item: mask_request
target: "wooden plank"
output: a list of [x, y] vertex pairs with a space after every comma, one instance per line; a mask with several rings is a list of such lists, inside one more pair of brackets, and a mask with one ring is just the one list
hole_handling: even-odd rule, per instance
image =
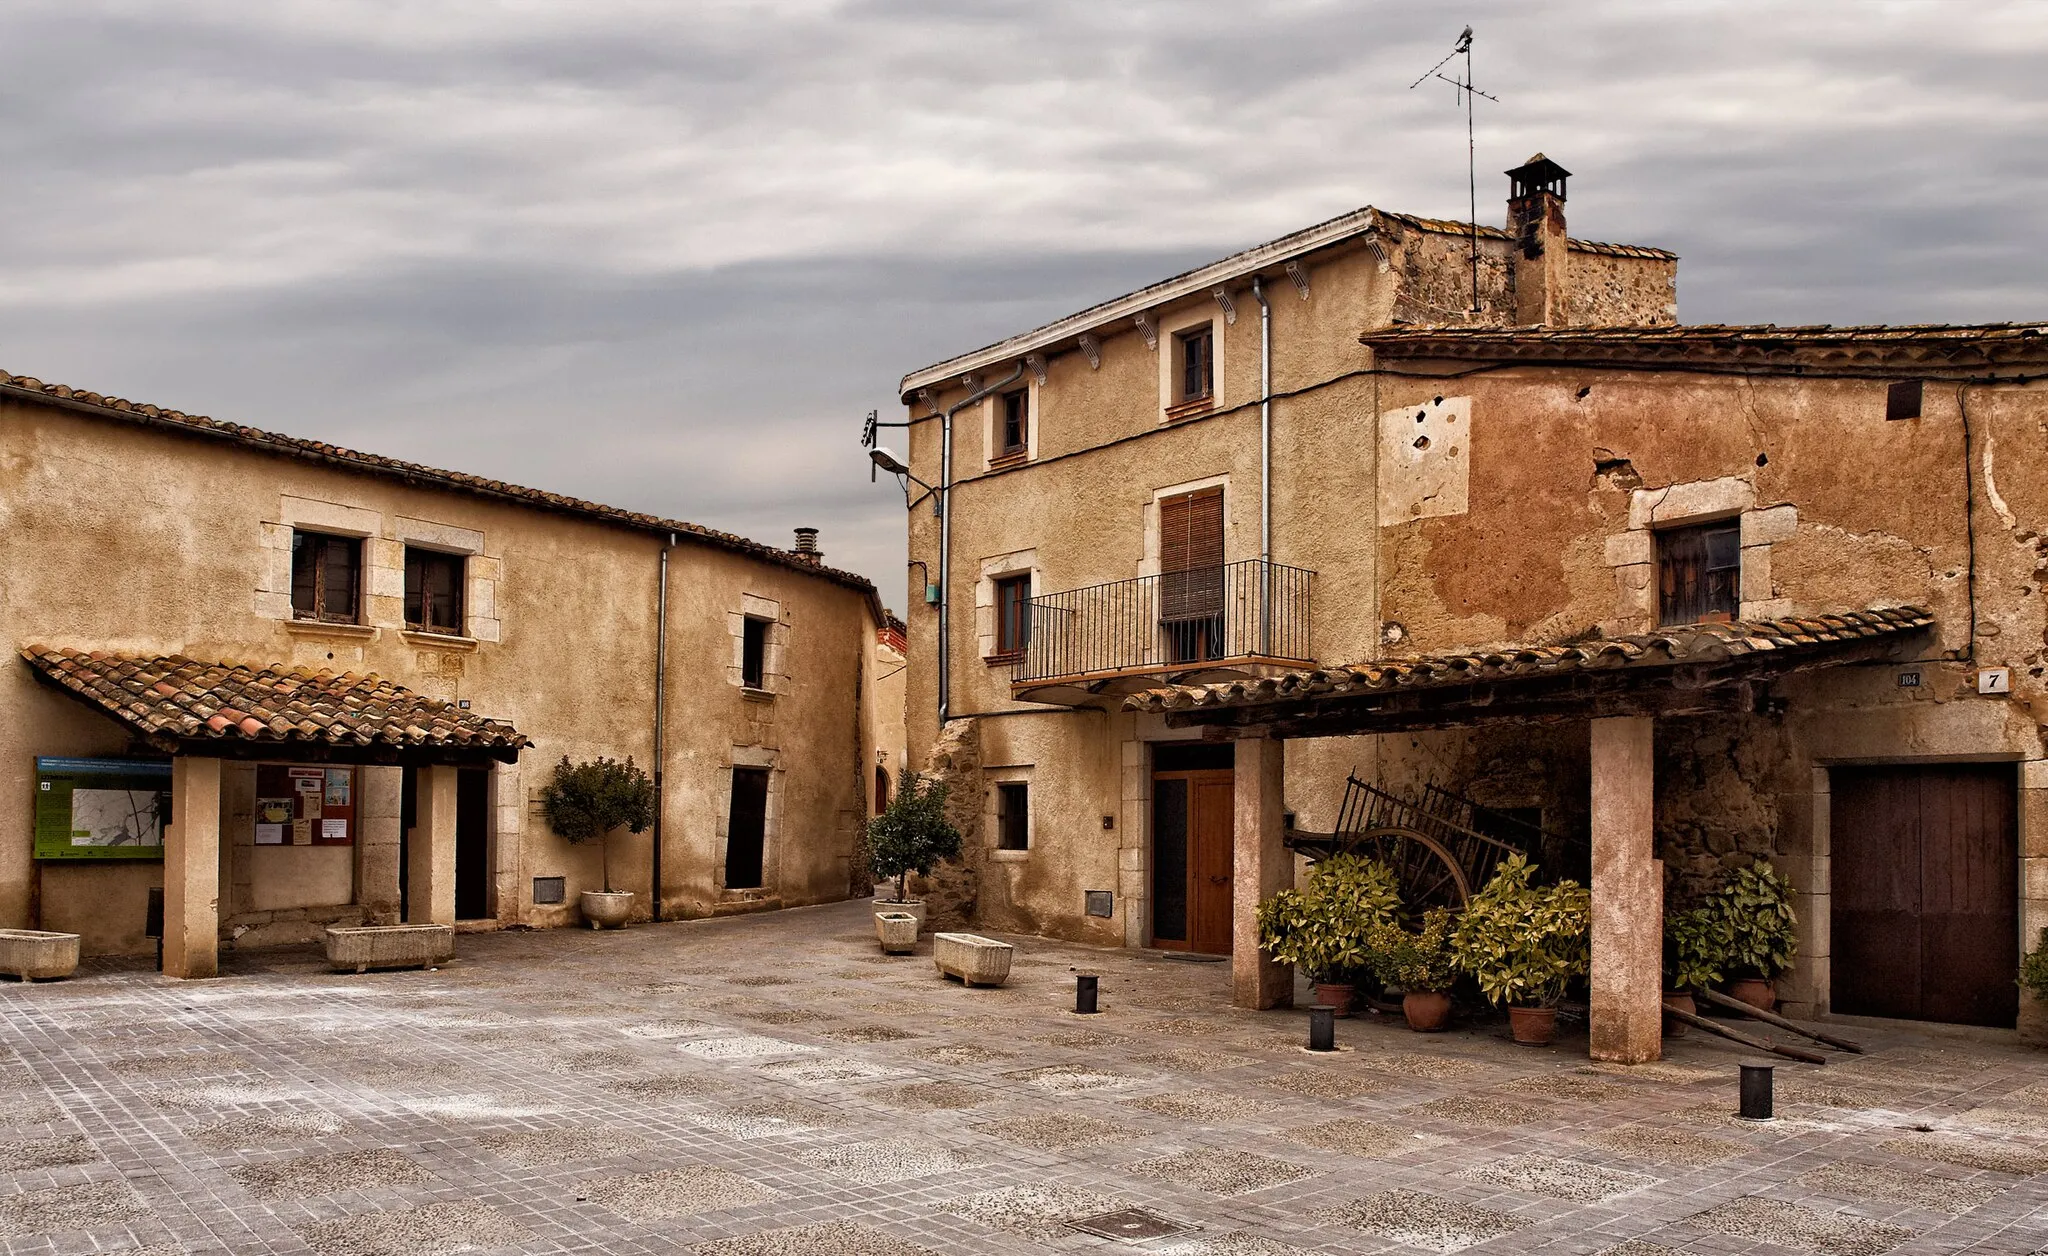
[[1745, 1033], [1665, 1003], [1662, 1008], [1666, 1014], [1689, 1025], [1756, 1049], [1773, 1053], [1804, 1062], [1825, 1066], [1827, 1061], [1824, 1055], [1801, 1048], [1778, 1044], [1768, 1039]]
[[1852, 1053], [1865, 1054], [1865, 1049], [1852, 1041], [1802, 1027], [1787, 1019], [1716, 991], [1702, 990], [1695, 992], [1694, 997], [1723, 1008]]

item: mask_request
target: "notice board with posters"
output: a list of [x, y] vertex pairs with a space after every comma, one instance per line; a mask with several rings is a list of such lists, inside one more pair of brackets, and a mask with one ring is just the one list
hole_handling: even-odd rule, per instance
[[258, 764], [255, 826], [255, 845], [333, 846], [354, 843], [356, 805], [353, 768], [312, 765]]
[[171, 816], [171, 764], [167, 761], [37, 757], [34, 822], [34, 858], [48, 860], [162, 859], [164, 826]]

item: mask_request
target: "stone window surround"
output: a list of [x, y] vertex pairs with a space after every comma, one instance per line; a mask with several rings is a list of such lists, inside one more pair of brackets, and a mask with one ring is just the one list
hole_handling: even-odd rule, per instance
[[780, 824], [785, 773], [780, 764], [780, 750], [771, 747], [733, 745], [728, 761], [721, 766], [715, 813], [715, 847], [712, 871], [714, 889], [721, 894], [725, 893], [726, 860], [734, 768], [767, 768], [769, 772], [763, 831], [762, 878], [761, 893], [773, 894], [779, 887]]
[[[788, 629], [780, 602], [743, 592], [739, 610], [728, 612], [728, 627], [731, 640], [731, 654], [728, 676], [729, 683], [747, 696], [764, 698], [787, 692], [786, 656]], [[763, 653], [762, 688], [753, 690], [744, 684], [745, 623], [750, 618], [768, 623]]]
[[[1020, 461], [1015, 454], [1006, 457], [1000, 453], [1003, 393], [993, 393], [982, 401], [984, 469], [992, 469], [1016, 465]], [[1034, 461], [1039, 455], [1040, 399], [1039, 386], [1035, 376], [1027, 371], [1023, 383], [1026, 394], [1026, 447], [1021, 461]], [[1003, 392], [1016, 392], [1014, 387]]]
[[1604, 563], [1615, 572], [1617, 592], [1616, 616], [1601, 627], [1614, 634], [1645, 631], [1657, 626], [1656, 532], [1667, 528], [1734, 518], [1740, 521], [1739, 619], [1777, 619], [1792, 613], [1792, 601], [1781, 597], [1772, 576], [1770, 553], [1772, 543], [1791, 539], [1797, 533], [1797, 507], [1787, 504], [1758, 507], [1753, 483], [1739, 476], [1632, 490], [1627, 531], [1606, 538]]
[[982, 558], [976, 587], [974, 624], [979, 655], [992, 666], [1009, 663], [1013, 656], [1000, 656], [996, 654], [997, 631], [997, 616], [995, 582], [1000, 577], [1019, 574], [1030, 574], [1033, 596], [1041, 592], [1037, 552], [1034, 548]]
[[1159, 316], [1156, 330], [1159, 383], [1159, 411], [1161, 424], [1172, 423], [1168, 413], [1182, 404], [1175, 400], [1178, 381], [1176, 338], [1178, 334], [1204, 324], [1209, 325], [1212, 355], [1211, 370], [1211, 393], [1207, 409], [1225, 408], [1225, 322], [1222, 312], [1213, 299], [1205, 295], [1202, 301], [1178, 312]]
[[[333, 502], [282, 494], [277, 521], [260, 524], [260, 543], [267, 556], [255, 590], [253, 610], [258, 616], [316, 630], [373, 635], [384, 627], [404, 632], [404, 552], [408, 545], [465, 555], [465, 638], [450, 638], [440, 634], [408, 633], [418, 639], [457, 642], [500, 641], [503, 633], [496, 596], [503, 560], [485, 555], [483, 532], [399, 515], [392, 515], [388, 529], [380, 512]], [[317, 625], [295, 619], [291, 604], [292, 537], [301, 529], [363, 539], [363, 615], [359, 625]]]
[[999, 792], [995, 787], [1002, 783], [1022, 783], [1028, 786], [1032, 784], [1035, 764], [984, 767], [985, 799], [983, 833], [988, 858], [997, 862], [1020, 862], [1028, 860], [1038, 844], [1036, 824], [1040, 808], [1035, 789], [1031, 791], [1028, 799], [1026, 821], [1027, 846], [1020, 850], [1000, 849]]

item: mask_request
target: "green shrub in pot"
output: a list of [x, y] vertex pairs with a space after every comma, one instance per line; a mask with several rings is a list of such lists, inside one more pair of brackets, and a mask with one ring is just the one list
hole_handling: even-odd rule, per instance
[[1278, 961], [1298, 966], [1313, 983], [1347, 984], [1372, 968], [1372, 933], [1375, 927], [1395, 923], [1400, 911], [1399, 887], [1393, 872], [1382, 863], [1349, 855], [1335, 855], [1315, 863], [1300, 890], [1282, 890], [1258, 909], [1260, 947]]
[[1435, 908], [1425, 912], [1418, 929], [1412, 931], [1392, 922], [1375, 927], [1368, 938], [1375, 972], [1383, 982], [1409, 993], [1449, 993], [1460, 972], [1458, 955], [1453, 942], [1455, 919], [1446, 908]]
[[601, 756], [581, 764], [573, 763], [565, 754], [540, 794], [543, 812], [551, 828], [571, 843], [580, 844], [595, 839], [601, 843], [605, 892], [610, 892], [608, 834], [621, 827], [636, 834], [648, 829], [654, 820], [655, 788], [647, 773], [637, 767], [630, 755], [623, 763]]
[[1535, 869], [1520, 853], [1506, 858], [1483, 889], [1472, 897], [1454, 931], [1454, 946], [1462, 969], [1474, 977], [1484, 995], [1498, 1005], [1554, 1007], [1573, 981], [1586, 976], [1590, 967], [1590, 893], [1571, 879], [1544, 887], [1533, 883]]
[[908, 772], [900, 781], [898, 791], [883, 812], [869, 822], [867, 831], [871, 872], [878, 880], [895, 880], [898, 903], [907, 901], [907, 875], [913, 871], [927, 877], [940, 861], [959, 857], [963, 836], [943, 813], [950, 787], [934, 776]]
[[1684, 911], [1666, 914], [1664, 931], [1664, 981], [1666, 991], [1695, 992], [1718, 984], [1724, 980], [1723, 968], [1732, 950], [1732, 942], [1727, 922], [1718, 908], [1710, 904], [1703, 904]]
[[1716, 927], [1723, 933], [1726, 949], [1720, 961], [1729, 978], [1773, 981], [1791, 966], [1797, 943], [1797, 919], [1791, 904], [1792, 886], [1769, 862], [1761, 860], [1734, 872], [1702, 905], [1716, 916]]

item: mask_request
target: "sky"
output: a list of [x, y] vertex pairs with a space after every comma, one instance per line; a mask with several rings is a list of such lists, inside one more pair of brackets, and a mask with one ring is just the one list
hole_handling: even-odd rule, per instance
[[8, 0], [0, 9], [0, 370], [698, 522], [785, 546], [795, 525], [819, 526], [828, 562], [867, 574], [899, 613], [905, 608], [903, 499], [892, 483], [870, 484], [858, 430], [869, 409], [900, 418], [894, 388], [904, 373], [1361, 205], [1463, 219], [1468, 205], [1464, 115], [1447, 83], [1408, 85], [1475, 27], [1476, 137], [1480, 220], [1502, 221], [1508, 169], [1539, 149], [1571, 169], [1572, 234], [1678, 250], [1682, 322], [1944, 322], [2048, 319], [2048, 2], [1649, 2], [1403, 4], [1308, 0], [856, 0], [852, 2], [303, 0]]

